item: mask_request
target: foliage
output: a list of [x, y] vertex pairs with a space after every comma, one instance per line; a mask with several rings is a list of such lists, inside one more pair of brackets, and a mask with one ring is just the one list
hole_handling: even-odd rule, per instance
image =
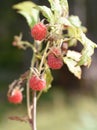
[[[66, 36], [63, 35], [59, 42], [61, 42], [58, 44], [61, 44], [63, 40], [64, 41], [68, 42], [68, 45], [70, 42], [70, 47], [72, 44], [72, 46], [76, 44], [72, 43], [75, 39], [76, 43], [78, 40], [83, 46], [83, 48], [81, 52], [80, 51], [81, 56], [78, 62], [77, 60], [76, 63], [77, 61], [76, 65], [80, 67], [82, 65], [90, 66], [91, 62], [91, 57], [94, 52], [94, 48], [97, 47], [97, 45], [89, 39], [88, 39], [83, 31], [83, 25], [82, 27], [81, 22], [78, 16], [69, 16], [68, 4], [67, 0], [56, 1], [49, 0], [51, 7], [52, 8], [49, 8], [45, 6], [41, 6], [37, 5], [32, 2], [28, 1], [17, 4], [13, 6], [13, 8], [18, 10], [18, 13], [22, 14], [26, 19], [31, 29], [36, 23], [40, 22], [39, 21], [39, 12], [41, 12], [44, 17], [50, 24], [51, 28], [53, 28], [53, 26], [56, 26], [53, 30], [57, 29], [59, 25], [60, 26], [67, 26], [66, 28], [64, 27], [63, 30], [67, 30], [68, 32], [69, 33], [65, 34]], [[65, 65], [66, 64], [65, 60], [66, 60], [68, 56], [67, 55], [63, 57], [64, 61]], [[75, 74], [76, 77], [81, 77], [81, 73], [80, 72], [78, 76]], [[75, 71], [73, 72], [70, 70], [73, 74]], [[57, 32], [56, 30], [55, 34]], [[73, 60], [75, 60], [74, 57]], [[62, 36], [62, 31], [61, 34]], [[72, 60], [71, 63], [72, 65]], [[69, 65], [68, 67], [70, 68]], [[68, 50], [69, 52], [69, 49]]]
[[[91, 56], [92, 56], [97, 45], [89, 39], [87, 37], [85, 34], [86, 28], [82, 26], [81, 22], [78, 16], [69, 16], [69, 8], [67, 0], [48, 0], [50, 4], [50, 8], [46, 6], [41, 6], [29, 1], [22, 2], [13, 6], [14, 9], [17, 9], [17, 12], [24, 16], [27, 21], [28, 24], [31, 31], [35, 26], [35, 29], [39, 29], [34, 31], [35, 35], [39, 36], [38, 35], [38, 31], [42, 31], [43, 34], [44, 27], [46, 31], [47, 28], [47, 33], [44, 39], [40, 40], [36, 40], [35, 38], [33, 43], [30, 43], [22, 40], [22, 34], [19, 35], [21, 36], [15, 36], [14, 40], [13, 45], [25, 50], [29, 47], [32, 49], [33, 53], [31, 64], [28, 71], [22, 75], [21, 75], [19, 79], [15, 80], [9, 87], [10, 87], [8, 94], [8, 95], [12, 93], [13, 89], [17, 88], [17, 87], [21, 88], [23, 83], [26, 81], [27, 83], [27, 104], [28, 116], [28, 120], [34, 130], [36, 130], [35, 122], [36, 118], [36, 109], [36, 99], [37, 97], [37, 101], [42, 93], [43, 92], [47, 92], [50, 87], [51, 89], [51, 85], [53, 78], [51, 71], [51, 69], [48, 64], [47, 62], [49, 53], [53, 53], [53, 57], [56, 59], [60, 59], [68, 67], [70, 72], [74, 74], [77, 78], [81, 79], [81, 67], [82, 65], [87, 66], [89, 67], [91, 63]], [[46, 82], [46, 88], [43, 90], [39, 92], [32, 90], [33, 96], [33, 102], [34, 103], [30, 102], [30, 96], [29, 81], [32, 75], [37, 75], [40, 79], [41, 80], [44, 78]], [[81, 51], [82, 52], [77, 52], [74, 50], [70, 50], [70, 47], [74, 46], [78, 44], [79, 41], [83, 47]], [[52, 48], [57, 48], [57, 51], [54, 52]], [[42, 25], [40, 29], [39, 23], [40, 23], [41, 21]], [[43, 18], [44, 19], [41, 19], [40, 14], [42, 14]], [[39, 37], [41, 37], [41, 33], [40, 32]]]

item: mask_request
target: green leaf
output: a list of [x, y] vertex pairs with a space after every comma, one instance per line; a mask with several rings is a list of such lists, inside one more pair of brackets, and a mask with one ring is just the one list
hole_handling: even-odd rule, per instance
[[82, 28], [80, 27], [75, 27], [75, 25], [71, 25], [73, 26], [69, 26], [68, 31], [68, 33], [70, 37], [75, 39], [79, 41], [80, 41], [80, 42], [83, 46], [82, 53], [81, 51], [82, 56], [81, 56], [80, 60], [77, 65], [79, 65], [82, 66], [80, 65], [90, 66], [91, 62], [91, 56], [93, 55], [95, 47], [96, 49], [97, 47], [97, 45], [89, 39], [88, 39], [84, 33], [83, 32]]
[[59, 12], [60, 15], [61, 11], [61, 6], [59, 0], [48, 0], [51, 6], [51, 10], [52, 10], [57, 13]]
[[78, 28], [73, 26], [74, 25], [72, 25], [68, 27], [68, 34], [71, 38], [79, 40], [78, 39], [79, 35]]
[[53, 81], [53, 77], [51, 73], [51, 71], [48, 67], [45, 71], [46, 83], [46, 89], [44, 91], [48, 92], [47, 91], [50, 87], [51, 89], [51, 82]]
[[36, 7], [36, 4], [30, 1], [24, 1], [26, 2], [22, 2], [17, 4], [13, 6], [14, 9], [23, 10], [28, 12], [31, 11], [31, 8]]
[[95, 47], [96, 49], [97, 47], [97, 45], [89, 39], [88, 39], [84, 33], [83, 34], [82, 30], [80, 30], [80, 38], [77, 39], [82, 43], [82, 44], [84, 47], [82, 51], [82, 55], [80, 61], [79, 60], [78, 65], [83, 65], [90, 66], [91, 62], [91, 56], [93, 55]]
[[[70, 11], [68, 10], [68, 1], [67, 0], [48, 0], [51, 6], [51, 8], [54, 12], [55, 15], [57, 15], [55, 16], [57, 18], [59, 16], [63, 15], [64, 17], [68, 15], [68, 11]], [[56, 16], [57, 16], [57, 17]]]
[[63, 60], [64, 62], [67, 66], [70, 72], [74, 74], [78, 79], [81, 79], [81, 74], [82, 72], [80, 66], [77, 66], [77, 62], [72, 59], [68, 57], [64, 57]]
[[37, 6], [38, 9], [42, 12], [43, 16], [47, 18], [48, 22], [49, 22], [53, 23], [54, 17], [54, 16], [51, 10], [49, 10], [51, 9], [46, 6]]
[[58, 19], [58, 23], [68, 26], [72, 26], [70, 22], [67, 18], [63, 17], [60, 17], [60, 19]]
[[29, 26], [32, 28], [37, 22], [38, 24], [38, 19], [39, 11], [35, 10], [37, 9], [32, 9], [32, 14], [28, 14], [27, 12], [22, 11], [18, 11], [18, 13], [25, 17]]
[[54, 13], [54, 19], [55, 23], [56, 23], [58, 19], [59, 19], [62, 14], [62, 10], [59, 0], [48, 0], [51, 6], [51, 9]]
[[77, 44], [77, 39], [73, 38], [69, 40], [68, 45], [69, 47], [74, 46], [78, 45]]
[[66, 0], [60, 0], [61, 8], [62, 8], [63, 16], [67, 16], [69, 14], [69, 10], [68, 1]]
[[31, 27], [35, 26], [33, 25], [36, 24], [39, 20], [39, 11], [36, 9], [34, 8], [38, 5], [36, 5], [32, 2], [28, 1], [29, 2], [26, 1], [24, 2], [22, 2], [13, 6], [13, 8], [18, 10], [18, 14], [19, 13], [25, 17], [27, 21], [29, 26]]
[[69, 20], [72, 24], [73, 25], [76, 27], [81, 27], [81, 22], [78, 16], [71, 15], [69, 18]]
[[[82, 51], [82, 56], [80, 60], [77, 65], [81, 65], [79, 66], [84, 65], [89, 67], [91, 63], [91, 56], [93, 53], [93, 48], [89, 46], [87, 47], [85, 47]], [[91, 52], [92, 52], [92, 53], [91, 54]]]
[[78, 62], [79, 60], [80, 62], [81, 55], [82, 57], [81, 53], [74, 51], [68, 50], [66, 56], [69, 58], [74, 60]]

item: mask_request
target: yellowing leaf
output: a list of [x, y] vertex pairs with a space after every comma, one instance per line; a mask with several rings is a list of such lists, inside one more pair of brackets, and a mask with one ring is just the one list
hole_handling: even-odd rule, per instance
[[81, 72], [82, 74], [81, 67], [80, 66], [76, 66], [77, 64], [77, 62], [72, 59], [68, 58], [69, 57], [64, 57], [63, 60], [64, 62], [67, 66], [70, 72], [74, 74], [78, 79], [81, 79]]
[[76, 27], [81, 27], [81, 22], [78, 16], [71, 15], [69, 18], [69, 21]]
[[78, 65], [83, 65], [90, 66], [91, 62], [91, 56], [92, 56], [94, 52], [94, 48], [97, 48], [97, 45], [89, 39], [88, 39], [84, 33], [80, 30], [80, 38], [78, 40], [82, 43], [84, 47], [82, 51], [82, 55], [80, 61], [79, 60]]
[[59, 16], [60, 14], [62, 10], [61, 11], [61, 6], [59, 2], [59, 0], [47, 0], [50, 2], [51, 8], [54, 12], [55, 14], [59, 13]]
[[63, 11], [63, 15], [64, 17], [68, 15], [69, 14], [69, 10], [68, 1], [66, 0], [60, 0], [61, 7]]
[[70, 22], [67, 18], [63, 17], [60, 17], [60, 19], [58, 19], [58, 23], [68, 26], [72, 26]]
[[59, 0], [48, 0], [51, 6], [51, 10], [53, 11], [54, 17], [54, 21], [56, 24], [58, 20], [62, 14], [62, 8]]
[[30, 1], [26, 1], [19, 3], [13, 6], [14, 9], [23, 10], [29, 10], [34, 7], [36, 6], [36, 4]]
[[39, 20], [39, 11], [36, 9], [34, 8], [38, 6], [32, 2], [28, 1], [24, 1], [26, 2], [22, 2], [13, 6], [13, 8], [18, 10], [18, 14], [19, 13], [25, 17], [27, 21], [29, 26], [31, 27], [35, 26], [33, 25], [36, 24]]
[[48, 0], [51, 6], [51, 8], [54, 12], [55, 15], [59, 15], [59, 16], [63, 15], [64, 17], [68, 15], [69, 10], [68, 9], [68, 1], [66, 0]]
[[78, 62], [79, 60], [80, 62], [81, 55], [82, 57], [81, 53], [74, 51], [68, 50], [66, 55], [67, 57], [72, 59]]
[[24, 1], [26, 2], [22, 2], [17, 4], [13, 6], [13, 8], [19, 10], [23, 10], [27, 12], [31, 11], [31, 8], [36, 7], [36, 4], [30, 1]]
[[83, 65], [90, 66], [91, 62], [91, 56], [93, 55], [95, 47], [96, 49], [97, 47], [97, 45], [89, 39], [88, 39], [84, 33], [83, 32], [81, 27], [77, 27], [74, 25], [70, 26], [69, 25], [68, 32], [69, 36], [79, 41], [80, 41], [80, 42], [83, 46], [83, 48], [81, 52], [82, 56], [81, 56], [80, 60], [77, 65], [81, 65], [79, 66]]
[[51, 9], [46, 6], [37, 6], [38, 9], [42, 12], [43, 16], [47, 18], [48, 22], [49, 22], [53, 23], [54, 17], [54, 16], [51, 10], [49, 10]]
[[71, 47], [72, 46], [76, 46], [77, 44], [77, 39], [73, 38], [69, 40], [71, 41], [68, 42], [68, 46]]
[[32, 27], [38, 22], [38, 17], [39, 13], [36, 9], [32, 9], [32, 14], [30, 11], [30, 14], [27, 12], [20, 10], [22, 11], [18, 11], [18, 13], [25, 17], [29, 26]]

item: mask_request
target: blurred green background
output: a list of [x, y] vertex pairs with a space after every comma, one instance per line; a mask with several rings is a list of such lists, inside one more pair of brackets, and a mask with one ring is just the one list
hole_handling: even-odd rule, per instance
[[[39, 102], [37, 110], [38, 111], [37, 116], [37, 125], [39, 130], [77, 130], [97, 130], [97, 87], [97, 60], [96, 55], [97, 57], [97, 52], [95, 49], [95, 55], [93, 55], [92, 65], [89, 69], [83, 68], [82, 80], [79, 80], [72, 75], [68, 70], [66, 66], [60, 70], [52, 72], [54, 77], [53, 85], [52, 89], [50, 89], [48, 93], [43, 94]], [[21, 123], [16, 121], [12, 121], [7, 118], [13, 115], [19, 115], [24, 116], [26, 113], [26, 102], [25, 99], [22, 105], [13, 105], [8, 103], [7, 98], [8, 85], [15, 79], [16, 79], [29, 68], [30, 64], [31, 54], [32, 54], [30, 49], [27, 49], [27, 51], [20, 50], [12, 46], [13, 37], [21, 32], [23, 33], [23, 39], [26, 40], [31, 41], [32, 39], [30, 35], [30, 31], [24, 18], [18, 14], [12, 9], [12, 5], [24, 1], [22, 0], [0, 0], [0, 130], [19, 130], [21, 129], [26, 130], [30, 130], [29, 124], [25, 123]], [[92, 40], [97, 43], [97, 0], [68, 0], [70, 9], [70, 14], [78, 15], [80, 18], [84, 26], [88, 28], [87, 36]], [[35, 3], [49, 6], [47, 0], [33, 0]], [[24, 93], [24, 100], [25, 98], [25, 91]], [[80, 49], [80, 47], [76, 49]]]

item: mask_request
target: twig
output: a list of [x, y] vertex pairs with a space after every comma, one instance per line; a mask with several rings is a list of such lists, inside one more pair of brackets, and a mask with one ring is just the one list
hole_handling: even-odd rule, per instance
[[19, 121], [23, 122], [27, 122], [28, 121], [28, 117], [22, 117], [14, 116], [10, 116], [12, 117], [7, 117], [11, 120]]
[[36, 101], [37, 103], [36, 96], [36, 91], [33, 91], [33, 104], [32, 115], [33, 119], [32, 117], [33, 121], [32, 119], [33, 123], [33, 125], [32, 128], [33, 126], [32, 130], [37, 130], [36, 125], [36, 103], [37, 105]]

